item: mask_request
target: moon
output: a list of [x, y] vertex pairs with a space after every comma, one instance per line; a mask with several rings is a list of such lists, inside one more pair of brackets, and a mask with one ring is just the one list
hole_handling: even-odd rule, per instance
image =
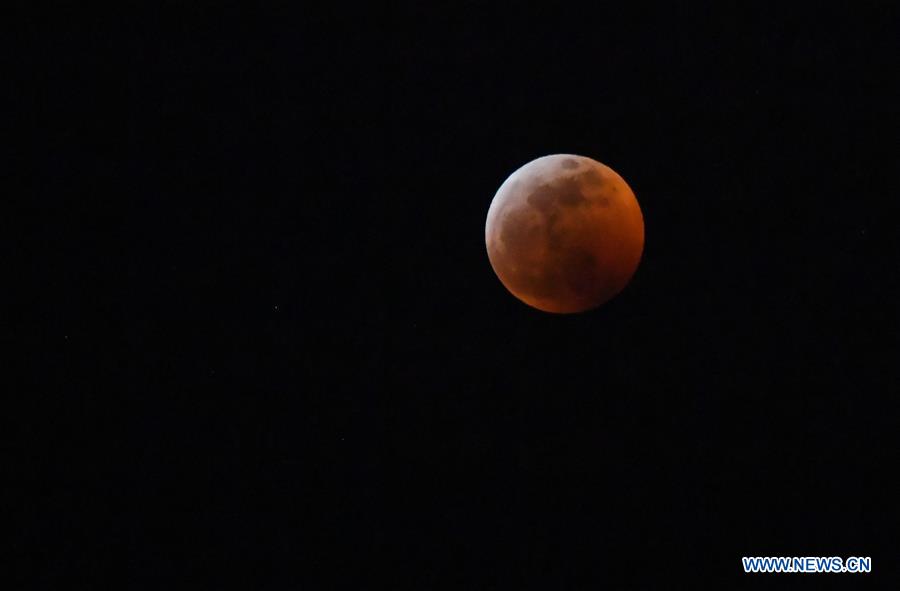
[[621, 176], [607, 166], [588, 157], [569, 154], [554, 154], [535, 159], [512, 173], [499, 188], [489, 207], [485, 228], [485, 240], [490, 264], [503, 285], [518, 299], [539, 310], [554, 313], [576, 313], [596, 308], [621, 292], [630, 281], [640, 262], [644, 243], [644, 225], [641, 210], [633, 192]]

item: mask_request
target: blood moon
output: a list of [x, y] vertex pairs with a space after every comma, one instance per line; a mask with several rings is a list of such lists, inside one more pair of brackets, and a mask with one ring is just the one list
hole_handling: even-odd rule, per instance
[[485, 226], [485, 239], [490, 263], [503, 285], [515, 296], [527, 304], [542, 311], [557, 313], [573, 313], [595, 308], [618, 294], [629, 282], [641, 259], [644, 240], [644, 228], [641, 210], [633, 193], [622, 177], [606, 165], [586, 157], [567, 154], [556, 154], [537, 158], [518, 169], [500, 186], [490, 205]]

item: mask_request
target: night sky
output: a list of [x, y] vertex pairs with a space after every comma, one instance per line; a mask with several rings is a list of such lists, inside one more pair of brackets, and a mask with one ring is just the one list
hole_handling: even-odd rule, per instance
[[[23, 208], [8, 220], [19, 303], [7, 308], [6, 341], [22, 354], [8, 359], [25, 380], [5, 393], [12, 406], [13, 540], [6, 557], [21, 569], [12, 588], [216, 588], [228, 582], [252, 589], [735, 589], [802, 584], [816, 589], [900, 581], [897, 553], [900, 380], [900, 245], [897, 220], [897, 19], [890, 2], [870, 2], [844, 13], [753, 7], [559, 5], [489, 9], [466, 1], [444, 8], [423, 2], [417, 8], [341, 6], [242, 12], [217, 6], [87, 16], [76, 4], [16, 21], [8, 63], [25, 66], [7, 82], [20, 107], [10, 118], [32, 140], [5, 150]], [[497, 187], [520, 165], [552, 152], [581, 154], [608, 164], [627, 180], [642, 207], [646, 236], [643, 260], [630, 285], [610, 303], [582, 315], [550, 315], [527, 307], [508, 293], [491, 270], [484, 244], [484, 218]], [[872, 575], [744, 575], [739, 558], [749, 556], [872, 556]]]

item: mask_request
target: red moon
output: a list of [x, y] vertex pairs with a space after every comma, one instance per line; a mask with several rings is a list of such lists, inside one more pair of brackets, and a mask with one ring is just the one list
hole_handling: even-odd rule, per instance
[[642, 213], [632, 190], [614, 170], [590, 158], [567, 154], [557, 154], [537, 158], [518, 169], [500, 186], [489, 208], [485, 229], [485, 238], [489, 260], [500, 281], [518, 299], [539, 310], [555, 313], [578, 313], [597, 307], [618, 294], [628, 283], [639, 265], [644, 245], [644, 227]]

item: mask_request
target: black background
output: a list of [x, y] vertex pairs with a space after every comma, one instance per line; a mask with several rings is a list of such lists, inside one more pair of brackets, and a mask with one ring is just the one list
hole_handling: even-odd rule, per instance
[[[245, 10], [213, 6], [90, 16], [74, 5], [12, 21], [9, 92], [23, 107], [10, 118], [29, 138], [5, 149], [24, 209], [7, 219], [21, 301], [9, 307], [7, 341], [25, 354], [9, 361], [25, 380], [11, 390], [13, 511], [18, 518], [6, 560], [19, 567], [15, 588], [151, 588], [237, 584], [257, 589], [731, 589], [789, 585], [874, 587], [897, 577], [898, 248], [896, 214], [896, 19], [885, 1], [830, 14], [781, 7], [556, 5], [487, 8], [474, 4]], [[511, 297], [492, 273], [484, 248], [484, 219], [493, 194], [508, 174], [535, 157], [558, 152], [584, 154], [610, 165], [628, 181], [642, 206], [646, 228], [644, 259], [629, 288], [601, 309], [573, 316], [543, 315]], [[873, 575], [743, 575], [739, 558], [746, 555], [873, 556]]]

